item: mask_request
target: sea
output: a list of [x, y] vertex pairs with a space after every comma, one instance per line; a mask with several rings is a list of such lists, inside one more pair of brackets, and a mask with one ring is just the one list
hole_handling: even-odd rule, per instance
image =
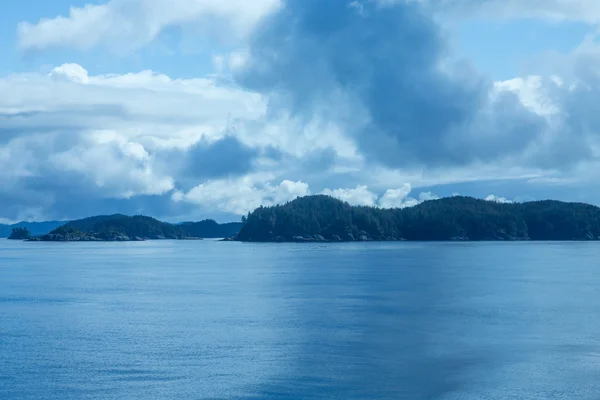
[[154, 241], [125, 243], [30, 243], [1, 240], [0, 245], [0, 399], [64, 400], [103, 399], [450, 399], [455, 400], [600, 399], [600, 243], [405, 243], [267, 244], [205, 241]]

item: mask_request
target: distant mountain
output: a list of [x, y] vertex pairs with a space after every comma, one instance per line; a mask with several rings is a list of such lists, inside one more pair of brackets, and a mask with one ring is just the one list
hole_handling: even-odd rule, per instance
[[186, 222], [179, 224], [188, 234], [189, 236], [203, 238], [228, 238], [237, 235], [240, 231], [243, 224], [235, 222], [222, 224], [219, 224], [215, 221], [210, 219], [198, 222]]
[[261, 207], [251, 213], [236, 239], [242, 241], [353, 241], [386, 240], [437, 241], [462, 240], [600, 240], [600, 208], [588, 204], [553, 201], [543, 201], [515, 204], [503, 204], [467, 197], [454, 197], [424, 202], [414, 207], [401, 209], [383, 209], [371, 207], [355, 207], [328, 196], [319, 195], [299, 198], [284, 205], [269, 207]]
[[6, 225], [0, 224], [0, 238], [6, 238], [10, 236], [12, 232], [13, 228], [25, 228], [34, 236], [46, 234], [55, 229], [65, 224], [67, 221], [49, 221], [47, 222], [20, 222], [16, 224], [10, 225]]

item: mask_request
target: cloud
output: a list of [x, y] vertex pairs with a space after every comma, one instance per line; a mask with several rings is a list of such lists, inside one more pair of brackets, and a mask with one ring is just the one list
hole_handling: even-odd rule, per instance
[[493, 194], [489, 194], [485, 199], [487, 201], [504, 204], [511, 204], [514, 202], [505, 198], [497, 196]]
[[181, 175], [185, 176], [193, 180], [212, 178], [220, 178], [226, 176], [244, 175], [253, 169], [253, 164], [260, 154], [258, 149], [249, 147], [240, 142], [235, 136], [228, 135], [214, 142], [210, 142], [200, 141], [193, 145], [185, 154], [185, 161], [182, 168]]
[[385, 208], [404, 208], [414, 206], [426, 201], [440, 198], [431, 192], [423, 192], [419, 194], [418, 199], [409, 196], [412, 190], [412, 186], [406, 182], [401, 188], [395, 189], [387, 189], [381, 197], [376, 193], [372, 191], [365, 185], [360, 185], [353, 189], [343, 188], [331, 190], [332, 189], [326, 189], [320, 193], [328, 195], [346, 202], [355, 206], [367, 206]]
[[411, 198], [409, 200], [408, 196], [412, 189], [410, 184], [404, 184], [403, 188], [397, 189], [388, 189], [379, 201], [379, 206], [383, 208], [401, 208], [406, 205], [407, 200], [409, 205], [415, 205], [415, 200]]
[[375, 206], [378, 196], [374, 193], [369, 190], [367, 186], [358, 186], [353, 189], [325, 189], [322, 194], [328, 195], [339, 199], [348, 203], [352, 205], [359, 206]]
[[[513, 179], [518, 185], [591, 188], [600, 171], [600, 116], [598, 63], [600, 54], [597, 37], [592, 35], [570, 55], [545, 55], [542, 72], [495, 83], [478, 74], [467, 61], [454, 58], [435, 13], [474, 16], [533, 16], [537, 12], [543, 19], [595, 19], [596, 2], [536, 1], [407, 0], [311, 0], [205, 1], [113, 0], [105, 4], [72, 9], [69, 16], [22, 24], [19, 29], [20, 47], [27, 51], [64, 47], [80, 49], [121, 46], [120, 50], [140, 49], [173, 27], [199, 28], [198, 37], [230, 40], [213, 58], [216, 75], [182, 80], [149, 70], [122, 74], [91, 75], [81, 64], [63, 64], [44, 73], [21, 73], [0, 77], [0, 91], [11, 95], [0, 98], [0, 199], [4, 218], [69, 218], [110, 210], [144, 210], [149, 214], [173, 216], [216, 212], [242, 214], [257, 206], [275, 204], [311, 192], [329, 194], [354, 204], [384, 207], [405, 207], [436, 198], [437, 185]], [[411, 197], [414, 186], [425, 191]], [[496, 190], [488, 187], [480, 195]]]
[[[90, 75], [78, 64], [66, 64], [55, 68], [48, 74], [15, 74], [0, 78], [0, 90], [11, 95], [0, 98], [0, 181], [7, 201], [0, 200], [4, 210], [9, 210], [8, 204], [20, 203], [23, 209], [33, 209], [23, 197], [37, 198], [36, 216], [79, 218], [82, 207], [74, 207], [66, 197], [82, 203], [95, 203], [99, 199], [135, 199], [147, 196], [163, 196], [180, 187], [180, 181], [190, 188], [206, 180], [232, 175], [242, 175], [251, 171], [260, 149], [247, 147], [228, 132], [231, 119], [256, 119], [265, 113], [260, 96], [208, 78], [179, 80], [149, 71], [120, 75]], [[2, 217], [11, 218], [24, 215], [22, 211], [12, 208]], [[166, 207], [165, 202], [155, 202], [155, 206]]]
[[177, 202], [187, 202], [200, 205], [204, 207], [209, 207], [237, 215], [245, 215], [262, 205], [265, 206], [281, 204], [299, 197], [310, 194], [308, 184], [300, 181], [294, 182], [285, 180], [277, 185], [273, 185], [262, 177], [247, 176], [243, 178], [210, 181], [197, 186], [186, 193], [180, 192], [173, 193], [173, 200]]
[[421, 202], [439, 199], [439, 197], [431, 192], [422, 192], [419, 194], [417, 199], [408, 196], [412, 190], [412, 186], [406, 182], [401, 189], [388, 189], [381, 197], [378, 202], [378, 206], [382, 208], [403, 208], [412, 207], [422, 203]]
[[217, 1], [207, 0], [112, 0], [104, 4], [97, 5], [89, 4], [82, 7], [72, 7], [68, 16], [59, 16], [48, 19], [41, 19], [38, 23], [22, 22], [18, 28], [18, 44], [23, 51], [42, 50], [54, 47], [71, 47], [81, 50], [87, 50], [100, 46], [116, 47], [123, 51], [139, 48], [153, 41], [166, 29], [173, 27], [193, 26], [204, 34], [225, 40], [238, 40], [248, 34], [261, 19], [280, 6], [279, 0], [221, 0]]
[[453, 63], [446, 57], [447, 49], [439, 27], [419, 4], [402, 2], [382, 5], [375, 2], [361, 2], [360, 12], [346, 1], [289, 0], [284, 8], [270, 16], [253, 36], [248, 47], [248, 61], [235, 74], [237, 81], [248, 89], [266, 94], [269, 99], [269, 115], [289, 114], [308, 125], [315, 119], [325, 119], [349, 136], [368, 161], [394, 168], [416, 167], [463, 166], [479, 161], [492, 162], [518, 155], [542, 135], [548, 127], [546, 119], [522, 106], [517, 95], [508, 90], [494, 92], [494, 84], [480, 77], [465, 63]]

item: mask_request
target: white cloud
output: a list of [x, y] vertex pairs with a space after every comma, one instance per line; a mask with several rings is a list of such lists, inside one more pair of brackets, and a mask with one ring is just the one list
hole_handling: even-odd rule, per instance
[[71, 63], [67, 63], [55, 68], [51, 71], [50, 76], [57, 79], [61, 79], [78, 83], [89, 83], [89, 78], [87, 70], [80, 65]]
[[106, 4], [96, 5], [89, 4], [83, 7], [72, 7], [68, 16], [60, 16], [48, 19], [43, 19], [36, 23], [22, 22], [18, 28], [19, 47], [24, 50], [40, 50], [52, 47], [72, 47], [85, 50], [98, 46], [110, 46], [125, 50], [139, 48], [156, 39], [161, 32], [168, 27], [193, 25], [195, 29], [202, 29], [203, 33], [225, 39], [239, 39], [247, 35], [262, 18], [280, 6], [279, 0], [144, 0], [110, 0]]
[[89, 132], [80, 142], [66, 150], [50, 154], [48, 161], [57, 171], [74, 172], [88, 179], [98, 187], [102, 188], [105, 196], [119, 198], [128, 198], [138, 195], [161, 195], [175, 189], [173, 177], [154, 171], [152, 157], [141, 144], [129, 141], [115, 132], [109, 131], [101, 131], [97, 132]]
[[359, 206], [374, 206], [376, 203], [378, 197], [377, 194], [370, 191], [367, 186], [358, 186], [353, 189], [326, 189], [321, 193], [323, 194], [331, 196], [346, 202], [352, 205]]
[[[425, 168], [412, 162], [410, 150], [401, 158], [396, 151], [408, 148], [413, 138], [424, 133], [414, 127], [421, 126], [418, 113], [408, 115], [416, 136], [403, 136], [398, 145], [366, 135], [365, 142], [380, 145], [369, 158], [353, 133], [353, 127], [365, 126], [376, 113], [369, 115], [359, 105], [361, 98], [348, 95], [349, 85], [331, 86], [308, 113], [299, 113], [291, 107], [267, 111], [268, 95], [245, 90], [227, 81], [228, 74], [246, 69], [255, 55], [244, 37], [268, 14], [281, 5], [279, 0], [244, 1], [240, 0], [113, 0], [104, 4], [72, 9], [69, 16], [22, 24], [19, 29], [20, 47], [28, 51], [60, 46], [88, 49], [97, 46], [121, 46], [135, 49], [150, 43], [168, 27], [193, 25], [218, 36], [227, 31], [235, 41], [212, 60], [220, 76], [178, 80], [150, 70], [125, 74], [94, 75], [78, 64], [62, 64], [46, 74], [16, 74], [0, 78], [0, 92], [11, 94], [0, 99], [0, 180], [5, 196], [16, 192], [29, 193], [22, 182], [35, 181], [38, 188], [32, 195], [48, 199], [48, 208], [62, 193], [50, 184], [56, 177], [67, 176], [82, 195], [104, 198], [133, 198], [144, 195], [164, 195], [178, 205], [194, 205], [242, 215], [259, 205], [277, 204], [309, 193], [309, 186], [329, 194], [353, 204], [385, 207], [407, 207], [438, 197], [429, 191], [410, 197], [411, 185], [398, 186], [398, 182], [410, 182], [419, 187], [485, 180], [528, 179], [538, 185], [593, 182], [600, 152], [600, 108], [597, 101], [600, 78], [594, 67], [600, 59], [600, 52], [592, 37], [567, 59], [563, 70], [496, 82], [490, 94], [494, 107], [478, 111], [466, 133], [461, 125], [445, 137], [433, 140], [440, 148], [461, 149], [461, 139], [477, 144], [462, 162], [452, 163], [452, 157], [460, 158], [461, 151], [449, 151], [446, 159]], [[519, 16], [600, 21], [600, 3], [588, 1], [443, 0], [446, 5], [475, 7], [469, 15]], [[185, 170], [178, 161], [193, 156], [191, 149], [217, 142], [225, 136], [232, 137], [258, 154], [248, 174], [197, 178], [182, 183]], [[545, 118], [536, 118], [521, 132], [511, 127], [510, 108], [521, 110], [519, 102], [528, 110]], [[297, 70], [290, 74], [304, 101], [304, 83], [312, 84], [312, 64], [307, 62], [306, 81], [295, 79]], [[519, 145], [519, 139], [538, 129], [538, 119], [548, 121], [531, 140]], [[425, 156], [435, 158], [438, 147], [427, 144], [420, 148]], [[391, 160], [410, 160], [403, 164], [383, 163], [379, 153], [387, 153]], [[515, 96], [519, 101], [503, 102], [504, 95]], [[457, 107], [480, 106], [457, 102]], [[490, 201], [509, 201], [494, 195]], [[34, 211], [40, 216], [46, 204]], [[368, 70], [370, 60], [363, 60]]]
[[485, 199], [487, 201], [504, 204], [510, 204], [514, 202], [505, 198], [497, 196], [493, 194], [489, 194]]
[[518, 96], [522, 104], [529, 109], [539, 115], [550, 117], [559, 113], [560, 109], [552, 95], [555, 91], [561, 87], [563, 83], [561, 79], [555, 76], [551, 77], [546, 80], [540, 76], [528, 76], [521, 78], [521, 77], [508, 80], [495, 82], [493, 96], [506, 91], [510, 91]]
[[440, 197], [431, 192], [423, 192], [419, 194], [419, 199], [421, 202], [426, 201], [434, 200], [438, 200]]
[[381, 197], [378, 202], [379, 207], [384, 208], [403, 208], [412, 207], [422, 203], [423, 201], [436, 200], [440, 198], [432, 192], [422, 192], [418, 195], [418, 199], [409, 196], [412, 190], [412, 186], [406, 182], [401, 188], [395, 189], [388, 189]]
[[383, 208], [401, 208], [405, 205], [405, 201], [412, 205], [414, 204], [414, 199], [408, 197], [412, 189], [411, 184], [404, 184], [402, 188], [396, 189], [388, 189], [380, 199], [379, 202], [379, 206]]
[[247, 214], [260, 206], [268, 206], [285, 203], [299, 197], [310, 194], [308, 184], [301, 181], [293, 182], [286, 179], [276, 186], [268, 181], [264, 181], [264, 177], [247, 176], [236, 180], [219, 180], [206, 182], [193, 188], [187, 193], [176, 192], [172, 197], [174, 201], [179, 202], [183, 201], [239, 215]]
[[401, 188], [395, 189], [387, 189], [381, 197], [376, 193], [368, 189], [367, 185], [358, 185], [355, 189], [343, 188], [333, 190], [329, 189], [325, 189], [322, 193], [339, 199], [355, 206], [368, 206], [384, 208], [403, 208], [415, 206], [425, 201], [440, 198], [431, 192], [423, 192], [419, 194], [418, 199], [409, 196], [412, 190], [411, 184], [405, 183]]
[[[24, 201], [13, 197], [27, 194], [32, 198], [43, 199], [44, 207], [52, 208], [56, 202], [79, 196], [89, 201], [101, 198], [123, 199], [143, 195], [162, 195], [176, 189], [182, 172], [176, 169], [178, 159], [184, 158], [194, 145], [215, 143], [226, 135], [231, 120], [242, 119], [250, 120], [259, 118], [266, 112], [261, 96], [235, 87], [222, 85], [211, 79], [175, 79], [149, 71], [119, 75], [90, 75], [81, 65], [65, 64], [55, 68], [48, 74], [14, 74], [0, 78], [0, 92], [12, 94], [0, 97], [0, 186], [4, 187], [0, 200], [16, 204]], [[64, 179], [69, 179], [69, 194], [65, 194]]]

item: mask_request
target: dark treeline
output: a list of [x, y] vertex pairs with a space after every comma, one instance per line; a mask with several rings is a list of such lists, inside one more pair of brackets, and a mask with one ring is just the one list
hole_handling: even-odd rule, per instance
[[543, 201], [514, 204], [504, 204], [467, 197], [453, 197], [423, 202], [415, 207], [400, 209], [383, 209], [371, 207], [356, 207], [328, 196], [319, 195], [300, 198], [283, 205], [271, 207], [261, 207], [250, 214], [237, 239], [243, 241], [324, 241], [388, 240], [437, 241], [460, 240], [600, 240], [600, 208], [588, 204], [553, 201]]

